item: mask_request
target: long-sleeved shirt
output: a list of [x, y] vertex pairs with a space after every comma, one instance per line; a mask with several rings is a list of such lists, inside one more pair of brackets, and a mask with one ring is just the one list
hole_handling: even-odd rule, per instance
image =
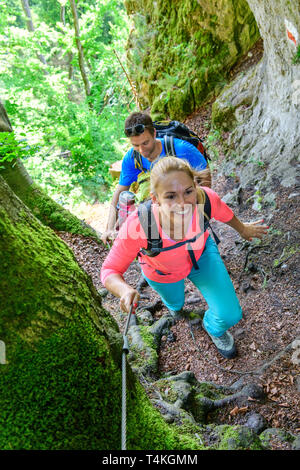
[[[156, 256], [152, 257], [140, 253], [141, 248], [147, 248], [147, 238], [139, 220], [137, 209], [128, 218], [123, 224], [115, 241], [109, 253], [102, 266], [101, 273], [101, 281], [104, 286], [107, 278], [113, 274], [120, 274], [122, 277], [132, 262], [137, 256], [143, 272], [147, 278], [154, 281], [163, 283], [176, 282], [187, 277], [192, 268], [192, 262], [187, 249], [187, 243], [178, 248], [163, 252]], [[202, 189], [204, 189], [210, 200], [211, 206], [211, 218], [225, 223], [230, 221], [233, 217], [233, 212], [220, 198], [214, 191], [207, 187]], [[196, 234], [200, 232], [199, 219], [199, 212], [196, 205], [193, 213], [192, 220], [183, 240], [187, 240], [193, 238]], [[159, 232], [162, 239], [164, 248], [174, 245], [178, 242], [171, 239], [164, 232], [159, 222], [158, 207], [153, 203], [152, 208]], [[206, 241], [209, 235], [207, 230], [191, 245], [197, 262], [198, 261], [204, 249]]]

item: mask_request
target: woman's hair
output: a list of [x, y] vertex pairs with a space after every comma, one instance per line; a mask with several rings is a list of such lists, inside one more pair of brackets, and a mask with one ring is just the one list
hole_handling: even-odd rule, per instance
[[[196, 187], [196, 179], [201, 181], [201, 176], [206, 174], [206, 170], [202, 171], [195, 171], [186, 160], [176, 157], [163, 157], [156, 162], [155, 161], [150, 174], [150, 192], [156, 195], [157, 194], [156, 190], [162, 178], [168, 174], [175, 171], [181, 171], [187, 174], [193, 181]], [[203, 189], [197, 186], [197, 204], [204, 204], [205, 200], [205, 194]]]

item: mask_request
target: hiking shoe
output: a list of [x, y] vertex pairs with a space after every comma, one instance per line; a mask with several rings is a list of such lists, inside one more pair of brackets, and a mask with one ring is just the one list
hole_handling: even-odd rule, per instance
[[175, 320], [180, 320], [178, 319], [182, 318], [182, 310], [176, 311], [169, 309], [168, 310], [168, 314]]
[[202, 322], [202, 325], [204, 329], [211, 339], [215, 345], [218, 351], [224, 358], [229, 359], [233, 358], [235, 357], [237, 353], [233, 337], [227, 330], [222, 336], [218, 337], [212, 335], [207, 331]]

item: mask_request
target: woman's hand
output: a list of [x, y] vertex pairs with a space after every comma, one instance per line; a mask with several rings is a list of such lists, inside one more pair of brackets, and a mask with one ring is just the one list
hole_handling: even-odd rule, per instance
[[112, 274], [108, 276], [105, 282], [105, 287], [114, 295], [120, 298], [120, 307], [122, 311], [129, 313], [131, 305], [139, 302], [140, 296], [139, 292], [124, 281], [123, 277], [119, 274]]
[[265, 221], [262, 219], [251, 223], [244, 223], [243, 226], [242, 230], [240, 231], [240, 235], [245, 239], [251, 242], [253, 238], [257, 238], [261, 239], [264, 235], [268, 233], [269, 226], [263, 225], [260, 224]]
[[270, 226], [262, 225], [260, 224], [265, 221], [263, 219], [250, 223], [243, 223], [234, 215], [233, 217], [227, 224], [237, 231], [240, 235], [243, 238], [250, 241], [254, 238], [262, 238], [267, 232]]
[[129, 313], [132, 304], [137, 304], [140, 298], [140, 295], [138, 291], [130, 287], [120, 296], [120, 306], [121, 310], [126, 312]]

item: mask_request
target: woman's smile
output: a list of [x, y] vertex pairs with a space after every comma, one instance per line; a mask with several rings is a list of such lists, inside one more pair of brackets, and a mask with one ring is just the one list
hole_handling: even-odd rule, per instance
[[175, 209], [173, 212], [178, 215], [184, 216], [190, 214], [192, 209], [192, 205], [190, 204], [186, 205], [185, 204], [184, 208], [179, 209]]

